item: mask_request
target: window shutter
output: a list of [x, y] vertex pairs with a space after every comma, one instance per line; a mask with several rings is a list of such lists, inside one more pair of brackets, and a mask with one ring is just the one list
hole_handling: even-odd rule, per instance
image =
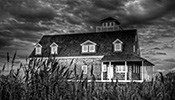
[[87, 65], [84, 65], [82, 66], [83, 74], [87, 74]]

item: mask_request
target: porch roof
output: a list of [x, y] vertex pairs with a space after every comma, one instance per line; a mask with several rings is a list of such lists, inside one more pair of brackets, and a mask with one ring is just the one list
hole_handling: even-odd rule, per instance
[[133, 54], [116, 54], [114, 55], [106, 55], [101, 59], [103, 63], [104, 62], [108, 62], [121, 61], [143, 61], [144, 66], [154, 66], [154, 64], [143, 58]]

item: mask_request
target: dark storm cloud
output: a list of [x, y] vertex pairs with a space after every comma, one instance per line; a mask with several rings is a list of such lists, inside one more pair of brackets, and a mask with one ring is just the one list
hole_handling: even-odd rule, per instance
[[[1, 10], [8, 12], [9, 16], [10, 15], [18, 22], [11, 22], [7, 24], [4, 24], [2, 28], [0, 26], [1, 30], [9, 30], [14, 34], [19, 34], [22, 40], [25, 40], [25, 38], [24, 31], [32, 38], [36, 35], [31, 33], [36, 32], [38, 32], [48, 30], [48, 28], [39, 26], [36, 22], [48, 20], [52, 20], [56, 17], [64, 22], [60, 23], [57, 24], [61, 25], [66, 22], [70, 23], [72, 25], [81, 25], [86, 24], [93, 25], [97, 23], [97, 21], [105, 17], [109, 16], [116, 17], [124, 24], [131, 23], [129, 24], [138, 23], [143, 23], [158, 17], [161, 17], [164, 13], [165, 15], [166, 10], [172, 10], [175, 8], [173, 5], [175, 4], [174, 0], [135, 0], [131, 1], [125, 0], [62, 0], [53, 2], [49, 2], [53, 5], [49, 6], [43, 6], [39, 4], [37, 0], [33, 0], [30, 2], [27, 0], [25, 1], [25, 5], [22, 5], [23, 1], [19, 0], [18, 2], [11, 2], [8, 0], [7, 1], [13, 5]], [[59, 17], [56, 12], [56, 11], [61, 10], [59, 9], [64, 9], [59, 13]], [[56, 4], [59, 4], [56, 6], [61, 6], [59, 7], [55, 7]], [[155, 42], [151, 38], [150, 41]], [[33, 31], [30, 33], [26, 31], [28, 31]], [[14, 38], [19, 35], [13, 35], [15, 37]], [[26, 39], [27, 40], [31, 41], [30, 39]], [[37, 36], [38, 40], [39, 36]], [[19, 32], [16, 31], [19, 30]], [[157, 38], [157, 36], [154, 37]], [[54, 5], [53, 7], [51, 6]], [[21, 22], [23, 23], [18, 23]], [[166, 34], [161, 34], [164, 35]]]
[[96, 0], [92, 1], [95, 7], [96, 6], [98, 8], [100, 8], [108, 10], [115, 10], [122, 6], [123, 6], [123, 4], [122, 0]]
[[168, 54], [165, 52], [160, 52], [152, 50], [148, 50], [146, 51], [141, 51], [142, 53], [142, 55], [150, 55], [154, 56], [158, 55], [162, 55], [163, 56]]
[[23, 40], [21, 41], [37, 42], [37, 41], [41, 36], [42, 35], [36, 32], [39, 32], [48, 30], [48, 28], [41, 26], [37, 25], [39, 24], [33, 23], [20, 22], [16, 20], [11, 18], [11, 19], [4, 20], [6, 21], [0, 24], [0, 48], [2, 48], [6, 46], [9, 46], [13, 45], [14, 41], [14, 39]]
[[121, 14], [122, 18], [124, 21], [124, 23], [129, 24], [140, 24], [144, 23], [142, 24], [148, 23], [153, 20], [161, 17], [169, 13], [175, 9], [175, 1], [173, 0], [134, 0], [132, 1], [128, 1], [125, 5], [124, 10], [125, 8], [126, 13]]
[[19, 7], [17, 7], [9, 9], [9, 13], [14, 16], [18, 18], [20, 18], [24, 19], [28, 21], [35, 21], [46, 20], [50, 20], [54, 19], [55, 15], [56, 17], [56, 11], [55, 13], [54, 9], [47, 7], [43, 7], [35, 9], [29, 8], [23, 7], [25, 8], [21, 7], [23, 8]]
[[16, 30], [19, 29], [17, 30], [30, 31], [45, 31], [49, 29], [46, 27], [40, 26], [34, 23], [10, 23], [8, 24], [1, 24], [0, 27], [1, 30], [8, 30], [13, 31], [11, 30]]
[[[51, 25], [54, 30], [61, 29], [58, 31], [63, 32], [60, 30], [79, 29], [88, 29], [87, 25], [88, 26], [93, 26], [97, 24], [100, 19], [110, 16], [115, 17], [123, 24], [138, 24], [142, 23], [151, 25], [153, 20], [161, 17], [168, 13], [173, 12], [175, 8], [175, 0], [40, 0], [43, 4], [36, 0], [0, 0], [0, 12], [2, 12], [0, 16], [1, 20], [5, 20], [6, 23], [0, 24], [0, 29], [2, 34], [0, 34], [1, 39], [8, 41], [2, 42], [1, 47], [9, 45], [14, 41], [10, 41], [7, 39], [18, 39], [23, 41], [36, 42], [43, 35], [37, 33], [42, 32], [49, 30]], [[172, 36], [170, 32], [165, 34], [164, 35], [162, 31], [161, 35], [153, 34], [151, 33], [145, 36], [152, 36], [145, 39], [141, 42], [152, 44], [156, 42], [154, 40], [160, 37], [167, 36]], [[38, 23], [42, 21], [44, 22], [46, 21], [55, 23], [57, 24], [40, 26]], [[5, 35], [4, 31], [9, 31], [9, 33]], [[9, 18], [15, 19], [9, 21]]]
[[[14, 43], [18, 41], [35, 42], [37, 42], [40, 37], [41, 39], [42, 34], [38, 32], [42, 32], [47, 30], [50, 28], [40, 25], [39, 22], [42, 21], [48, 21], [54, 19], [55, 15], [56, 17], [56, 13], [55, 11], [51, 6], [45, 5], [40, 3], [39, 0], [0, 0], [0, 14], [1, 12], [0, 19], [0, 48], [7, 47], [15, 47], [15, 45], [17, 50], [17, 47], [21, 47]], [[20, 44], [18, 44], [22, 46], [24, 45]]]
[[170, 11], [175, 9], [175, 1], [173, 0], [153, 0], [159, 3], [164, 4], [167, 11]]
[[89, 0], [85, 1], [81, 0], [74, 2], [74, 0], [73, 1], [67, 0], [68, 1], [64, 4], [68, 5], [64, 11], [70, 13], [74, 15], [75, 16], [69, 16], [69, 14], [65, 15], [67, 16], [66, 19], [70, 24], [75, 24], [82, 25], [80, 24], [84, 23], [88, 25], [93, 26], [99, 23], [97, 22], [103, 18], [110, 16], [115, 17], [117, 12], [118, 13], [122, 11], [120, 11], [121, 9], [121, 5], [122, 5], [121, 1], [113, 0], [107, 0], [109, 1], [101, 0]]
[[10, 41], [9, 43], [10, 39], [4, 38], [2, 38], [0, 37], [0, 48], [2, 48], [2, 47], [11, 45]]
[[[160, 17], [175, 9], [175, 1], [173, 0], [132, 0], [134, 1], [126, 0], [62, 0], [58, 1], [55, 1], [57, 3], [61, 5], [65, 5], [66, 9], [63, 10], [62, 14], [69, 13], [73, 14], [75, 16], [68, 16], [70, 15], [62, 16], [63, 19], [72, 24], [76, 24], [81, 25], [82, 21], [83, 21], [88, 24], [92, 25], [99, 20], [105, 16], [111, 16], [115, 17], [115, 16], [120, 20], [122, 24], [129, 24], [148, 23], [148, 21], [149, 21]], [[9, 7], [7, 11], [12, 15], [18, 18], [20, 18], [24, 19], [28, 21], [49, 20], [50, 20], [54, 19], [57, 15], [55, 10], [59, 10], [61, 8], [60, 7], [53, 9], [55, 7], [40, 7], [36, 6], [37, 3], [35, 2], [34, 1], [35, 5], [32, 3], [34, 6], [30, 7], [16, 6]], [[54, 0], [53, 2], [52, 0], [52, 4], [54, 4]]]
[[44, 6], [38, 1], [40, 0], [0, 0], [0, 11], [9, 15], [29, 21], [34, 21], [47, 20], [51, 20], [56, 16], [56, 12], [55, 11], [52, 7], [48, 6]]
[[169, 58], [171, 59], [165, 59], [164, 61], [168, 62], [175, 63], [175, 59], [173, 58]]
[[[175, 7], [175, 1], [173, 0], [129, 0], [84, 0], [64, 0], [64, 2], [60, 2], [65, 5], [66, 5], [66, 9], [64, 9], [64, 13], [69, 12], [67, 13], [72, 13], [75, 17], [76, 15], [75, 19], [70, 16], [67, 16], [66, 20], [67, 19], [69, 23], [74, 24], [81, 24], [82, 21], [86, 23], [86, 24], [95, 25], [98, 23], [96, 22], [103, 18], [110, 16], [118, 18], [118, 19], [121, 23], [125, 25], [136, 24], [147, 24], [149, 25], [153, 23], [152, 20], [159, 18], [169, 13], [171, 12], [169, 11], [174, 11]], [[77, 18], [81, 19], [83, 20], [77, 20]]]
[[[33, 42], [37, 42], [38, 40], [41, 36], [41, 34], [37, 34], [33, 32], [21, 31], [17, 30], [13, 30], [13, 32], [9, 31], [5, 30], [7, 31], [0, 31], [0, 48], [2, 48], [6, 46], [10, 46], [13, 45], [15, 39], [23, 41]], [[19, 45], [21, 45], [20, 43]]]
[[38, 39], [40, 39], [42, 35], [38, 33], [38, 34], [34, 32], [30, 32], [22, 31], [21, 32], [17, 31], [15, 32], [14, 33], [13, 38], [16, 38], [23, 41], [35, 42], [34, 43], [38, 41]]

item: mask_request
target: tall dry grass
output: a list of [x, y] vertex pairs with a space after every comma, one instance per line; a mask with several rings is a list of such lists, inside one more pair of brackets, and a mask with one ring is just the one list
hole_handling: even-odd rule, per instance
[[[76, 70], [77, 65], [74, 65], [74, 69], [70, 70], [68, 67], [59, 65], [55, 58], [51, 58], [47, 60], [39, 59], [41, 60], [34, 59], [30, 60], [29, 65], [25, 67], [22, 63], [16, 71], [13, 68], [16, 56], [16, 52], [12, 59], [10, 70], [9, 74], [5, 76], [2, 74], [7, 66], [7, 64], [4, 64], [0, 72], [0, 100], [175, 100], [175, 73], [169, 73], [165, 76], [161, 73], [157, 76], [155, 80], [150, 82], [136, 83], [130, 82], [132, 83], [121, 83], [117, 82], [105, 83], [99, 83], [95, 82], [95, 78], [93, 72], [93, 65], [91, 71], [91, 82], [88, 82], [87, 78], [83, 78], [83, 71], [79, 76]], [[10, 57], [7, 53], [7, 62], [9, 62]], [[73, 61], [72, 60], [69, 66], [72, 66]], [[23, 75], [19, 74], [23, 71]], [[68, 81], [70, 80], [76, 80], [74, 81]]]

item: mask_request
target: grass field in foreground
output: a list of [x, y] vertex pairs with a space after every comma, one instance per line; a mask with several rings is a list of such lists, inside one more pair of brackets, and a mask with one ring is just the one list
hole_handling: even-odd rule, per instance
[[[83, 78], [83, 74], [77, 75], [76, 70], [76, 64], [73, 70], [69, 70], [68, 67], [61, 66], [53, 59], [49, 59], [48, 61], [44, 60], [40, 60], [38, 61], [34, 59], [30, 61], [28, 66], [24, 66], [21, 64], [17, 70], [13, 70], [13, 64], [16, 56], [15, 54], [11, 62], [10, 71], [8, 75], [2, 75], [8, 65], [3, 65], [3, 67], [0, 71], [0, 100], [175, 100], [175, 73], [169, 73], [164, 76], [161, 72], [155, 77], [154, 81], [149, 82], [137, 83], [132, 82], [130, 83], [121, 83], [117, 82], [105, 83], [99, 83], [95, 82], [96, 79], [93, 74], [93, 66], [91, 72], [91, 82], [87, 82], [87, 78]], [[77, 81], [71, 82], [67, 80], [83, 80], [81, 81]], [[23, 74], [19, 73], [23, 72]]]

